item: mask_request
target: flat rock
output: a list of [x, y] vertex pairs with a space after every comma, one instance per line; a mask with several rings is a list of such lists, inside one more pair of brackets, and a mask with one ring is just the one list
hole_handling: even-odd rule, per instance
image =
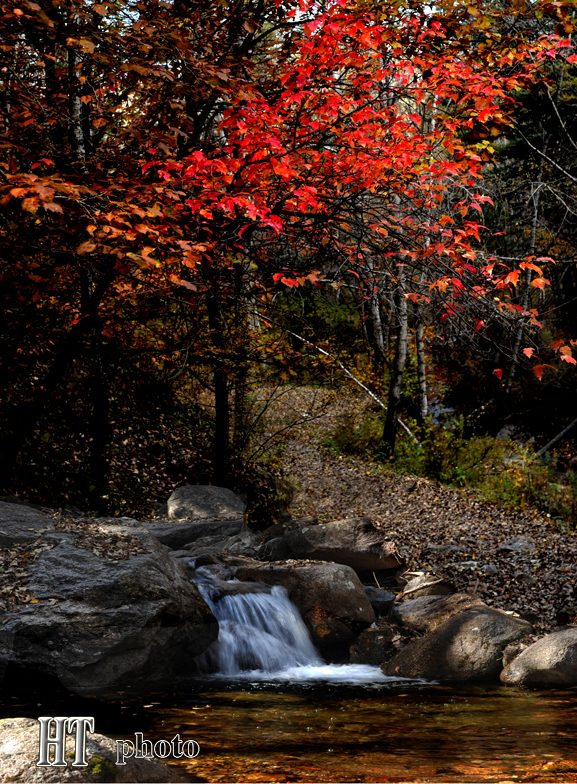
[[394, 615], [399, 622], [408, 629], [419, 632], [427, 632], [432, 631], [440, 626], [450, 618], [474, 607], [487, 607], [484, 603], [476, 597], [461, 592], [446, 596], [424, 596], [400, 602], [394, 606]]
[[393, 570], [402, 566], [402, 562], [393, 542], [387, 540], [383, 533], [376, 529], [367, 518], [354, 518], [313, 525], [304, 526], [288, 531], [285, 535], [285, 541], [296, 558], [306, 558], [314, 560], [329, 561], [350, 566], [358, 572]]
[[427, 574], [423, 573], [412, 577], [405, 585], [402, 592], [402, 597], [413, 599], [424, 596], [430, 596], [447, 595], [453, 593], [454, 589], [453, 585], [446, 580], [433, 574]]
[[[39, 753], [39, 723], [33, 719], [19, 718], [0, 719], [0, 784], [11, 782], [53, 783], [80, 782], [87, 784], [106, 781], [111, 782], [178, 782], [187, 781], [179, 771], [153, 759], [136, 759], [126, 757], [126, 765], [116, 765], [116, 741], [98, 733], [87, 733], [86, 755], [87, 767], [40, 767], [36, 765]], [[74, 757], [74, 738], [70, 734], [67, 738], [67, 755]]]
[[573, 688], [577, 686], [577, 627], [571, 627], [566, 629], [552, 632], [526, 648], [507, 665], [501, 674], [501, 681], [506, 684], [542, 688]]
[[527, 553], [535, 551], [535, 543], [528, 537], [524, 536], [520, 536], [513, 539], [508, 540], [499, 544], [498, 551], [504, 553], [508, 552], [513, 553]]
[[19, 544], [29, 543], [35, 540], [44, 532], [54, 530], [53, 522], [49, 516], [28, 506], [24, 505], [1, 501], [0, 506], [0, 548], [7, 548]]
[[185, 485], [176, 489], [169, 498], [167, 503], [168, 517], [172, 519], [179, 519], [200, 520], [213, 519], [228, 520], [243, 517], [246, 506], [241, 498], [229, 489], [210, 485]]
[[420, 638], [411, 641], [381, 668], [386, 675], [414, 678], [445, 682], [497, 681], [501, 672], [503, 652], [507, 645], [531, 632], [531, 627], [528, 623], [500, 611], [485, 607], [473, 607], [450, 618], [433, 631]]
[[202, 538], [209, 538], [218, 539], [239, 534], [243, 528], [243, 520], [240, 516], [232, 519], [202, 520], [194, 523], [186, 522], [176, 523], [172, 522], [148, 524], [143, 524], [140, 528], [163, 544], [174, 549], [179, 549]]

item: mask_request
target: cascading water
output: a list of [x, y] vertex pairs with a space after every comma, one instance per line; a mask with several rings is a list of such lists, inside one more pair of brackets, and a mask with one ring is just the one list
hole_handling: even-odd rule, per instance
[[211, 671], [222, 677], [267, 681], [303, 682], [328, 681], [335, 683], [380, 683], [389, 680], [377, 667], [366, 665], [336, 665], [324, 663], [315, 648], [298, 610], [290, 600], [285, 589], [280, 586], [247, 586], [234, 580], [224, 582], [216, 580], [206, 568], [199, 568], [194, 581], [219, 623], [219, 637], [198, 661], [200, 669]]
[[211, 607], [219, 623], [219, 638], [212, 654], [219, 674], [236, 675], [244, 671], [262, 670], [269, 673], [296, 666], [322, 664], [320, 659], [311, 641], [307, 630], [297, 610], [288, 597], [285, 589], [277, 585], [268, 593], [262, 592], [224, 595], [218, 602], [210, 601]]

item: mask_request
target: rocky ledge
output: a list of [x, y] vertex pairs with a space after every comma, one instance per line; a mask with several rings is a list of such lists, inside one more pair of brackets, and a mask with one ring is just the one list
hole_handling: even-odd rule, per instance
[[253, 532], [244, 527], [242, 501], [225, 489], [192, 486], [178, 492], [169, 517], [144, 523], [129, 519], [71, 518], [13, 503], [0, 502], [0, 564], [4, 578], [0, 598], [0, 680], [16, 691], [37, 677], [72, 694], [106, 699], [169, 690], [198, 674], [194, 663], [218, 636], [218, 624], [191, 580], [191, 572], [204, 566], [224, 592], [269, 590], [270, 585], [283, 585], [301, 613], [316, 646], [328, 661], [379, 664], [387, 675], [457, 683], [480, 682], [563, 688], [577, 687], [577, 627], [559, 628], [538, 640], [529, 619], [483, 603], [477, 596], [455, 590], [450, 581], [429, 573], [407, 574], [393, 542], [363, 517], [318, 524], [310, 520], [272, 526], [264, 532]]

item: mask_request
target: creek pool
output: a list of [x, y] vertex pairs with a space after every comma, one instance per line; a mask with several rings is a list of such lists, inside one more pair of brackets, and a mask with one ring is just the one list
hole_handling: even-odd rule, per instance
[[170, 762], [179, 766], [191, 782], [577, 782], [577, 691], [540, 692], [501, 687], [455, 688], [422, 683], [391, 681], [362, 684], [252, 680], [247, 676], [241, 680], [206, 679], [173, 698], [147, 702], [111, 704], [35, 701], [6, 700], [0, 706], [2, 716], [93, 715], [96, 720], [96, 731], [120, 739], [134, 739], [134, 733], [141, 732], [147, 740], [172, 739], [178, 732], [182, 740], [197, 740], [201, 753], [195, 760]]
[[177, 733], [200, 744], [200, 757], [182, 764], [192, 781], [225, 782], [259, 781], [346, 782], [490, 782], [577, 782], [577, 692], [536, 692], [507, 688], [461, 690], [433, 685], [386, 683], [360, 686], [253, 682], [218, 682], [177, 703], [150, 703], [139, 718], [147, 726], [138, 728], [149, 738], [171, 738]]

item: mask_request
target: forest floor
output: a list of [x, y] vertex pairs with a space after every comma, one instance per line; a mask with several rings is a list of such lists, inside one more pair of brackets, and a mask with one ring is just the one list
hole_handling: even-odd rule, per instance
[[519, 613], [542, 631], [570, 622], [577, 614], [577, 535], [535, 510], [510, 509], [485, 501], [472, 491], [449, 487], [420, 477], [398, 475], [385, 466], [367, 458], [337, 453], [324, 444], [338, 427], [349, 427], [371, 402], [360, 393], [298, 387], [281, 390], [270, 405], [268, 421], [270, 437], [281, 429], [279, 456], [283, 470], [296, 489], [289, 510], [294, 518], [313, 517], [322, 522], [359, 516], [367, 517], [394, 542], [410, 570], [431, 572], [449, 579], [457, 589], [475, 593], [491, 606]]

